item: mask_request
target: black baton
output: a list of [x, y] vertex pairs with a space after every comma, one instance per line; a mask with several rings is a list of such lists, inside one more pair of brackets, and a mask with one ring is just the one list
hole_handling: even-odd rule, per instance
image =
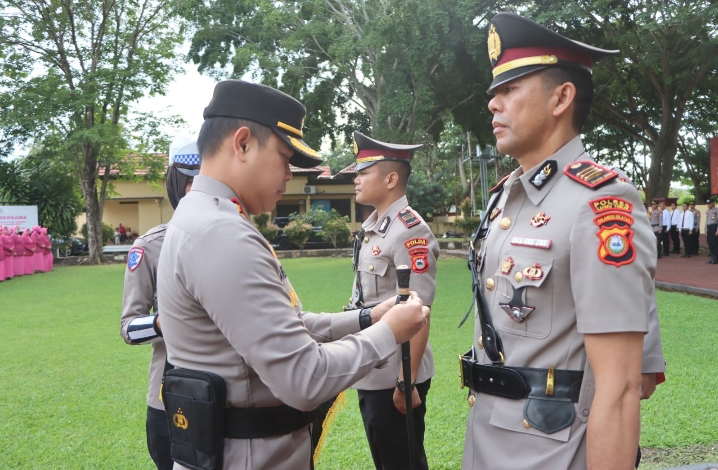
[[[408, 341], [401, 345], [402, 363], [404, 382], [407, 430], [410, 470], [415, 470], [415, 451], [414, 428], [412, 400], [413, 392], [412, 388], [410, 342]], [[411, 269], [405, 265], [401, 265], [396, 268], [398, 293], [396, 303], [397, 305], [402, 301], [406, 301], [409, 297], [409, 290]]]

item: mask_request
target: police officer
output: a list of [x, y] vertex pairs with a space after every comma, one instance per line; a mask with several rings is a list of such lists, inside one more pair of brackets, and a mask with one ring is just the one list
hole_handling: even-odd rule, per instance
[[663, 222], [662, 227], [661, 241], [662, 251], [663, 256], [669, 256], [670, 252], [669, 245], [669, 236], [671, 224], [671, 212], [667, 209], [665, 205], [665, 201], [660, 201], [659, 208], [662, 212], [662, 218]]
[[[422, 145], [404, 145], [382, 142], [354, 131], [357, 176], [355, 180], [356, 202], [374, 207], [374, 212], [367, 218], [355, 240], [354, 260], [355, 278], [350, 309], [375, 304], [391, 295], [397, 288], [396, 267], [400, 265], [412, 266], [410, 287], [418, 293], [425, 305], [430, 306], [433, 302], [436, 285], [436, 260], [439, 255], [438, 243], [427, 224], [409, 205], [405, 194], [411, 171], [410, 161], [414, 151]], [[425, 427], [426, 398], [434, 371], [433, 357], [429, 337], [428, 323], [411, 341], [412, 379], [403, 377], [400, 353], [395, 354], [387, 365], [373, 371], [353, 386], [358, 389], [359, 404], [369, 445], [377, 470], [409, 469], [409, 451], [407, 430], [405, 393], [412, 393], [416, 463], [417, 469], [428, 469], [423, 443]]]
[[691, 234], [692, 250], [692, 255], [698, 255], [700, 230], [701, 213], [695, 207], [695, 202], [691, 201], [689, 204], [689, 210], [693, 213], [694, 219], [693, 226], [693, 230]]
[[671, 241], [673, 245], [671, 252], [676, 254], [680, 254], [680, 231], [679, 227], [681, 219], [681, 211], [679, 211], [675, 202], [671, 204], [671, 227], [670, 229]]
[[663, 225], [663, 219], [662, 210], [659, 210], [657, 201], [651, 201], [651, 207], [649, 216], [650, 218], [650, 222], [655, 238], [656, 236], [657, 252], [657, 258], [662, 258], [661, 249], [661, 244]]
[[463, 469], [561, 468], [578, 470], [588, 467], [633, 468], [638, 444], [644, 339], [655, 304], [653, 277], [656, 268], [654, 239], [637, 190], [617, 172], [596, 164], [586, 153], [578, 135], [590, 109], [593, 91], [591, 72], [594, 61], [618, 54], [569, 40], [516, 14], [500, 13], [490, 23], [488, 42], [494, 78], [488, 93], [495, 95], [489, 103], [498, 150], [516, 159], [521, 167], [493, 188], [488, 220], [475, 240], [485, 237], [478, 253], [472, 252], [470, 263], [476, 275], [477, 311], [475, 341], [469, 353], [461, 358], [463, 384], [469, 387], [469, 412], [463, 461]]
[[[131, 345], [152, 344], [152, 356], [149, 369], [146, 422], [147, 445], [150, 455], [159, 470], [171, 469], [174, 463], [170, 456], [170, 442], [167, 418], [160, 396], [160, 388], [165, 367], [168, 366], [166, 350], [162, 335], [157, 298], [157, 267], [166, 231], [166, 225], [162, 224], [151, 229], [144, 235], [136, 239], [128, 254], [124, 285], [123, 306], [121, 321], [121, 335], [126, 343]], [[170, 147], [168, 167], [166, 178], [167, 192], [172, 207], [176, 209], [181, 198], [189, 191], [193, 179], [199, 172], [199, 155], [194, 139], [181, 136], [175, 139]]]
[[[173, 441], [173, 459], [190, 463], [211, 436], [194, 434], [188, 429], [215, 429], [220, 414], [226, 420], [212, 437], [210, 457], [195, 460], [222, 459], [224, 469], [310, 469], [312, 409], [348, 387], [396, 353], [396, 345], [408, 340], [426, 324], [428, 312], [415, 293], [405, 304], [392, 307], [395, 296], [369, 311], [370, 322], [359, 324], [359, 309], [330, 315], [303, 312], [300, 300], [272, 249], [249, 219], [249, 215], [273, 211], [291, 177], [290, 164], [304, 168], [314, 167], [322, 160], [303, 140], [304, 106], [293, 98], [269, 87], [236, 80], [218, 82], [211, 102], [204, 110], [204, 121], [197, 143], [201, 158], [200, 173], [169, 223], [158, 269], [158, 288], [161, 321], [169, 360], [176, 368], [166, 374], [163, 390]], [[213, 391], [210, 410], [200, 411], [196, 400], [177, 407], [170, 402], [180, 395], [170, 392], [172, 382], [192, 396], [212, 390], [226, 389], [226, 398]], [[214, 384], [209, 388], [184, 390], [198, 382]]]
[[718, 264], [718, 243], [717, 239], [718, 231], [718, 209], [715, 205], [715, 200], [711, 197], [706, 202], [707, 206], [706, 217], [706, 233], [709, 252], [711, 259], [706, 262], [709, 264]]

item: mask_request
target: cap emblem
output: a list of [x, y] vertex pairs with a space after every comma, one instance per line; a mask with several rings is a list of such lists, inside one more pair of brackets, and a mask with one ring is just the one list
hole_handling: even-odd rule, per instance
[[299, 150], [306, 154], [316, 158], [322, 158], [317, 152], [306, 145], [301, 141], [295, 138], [288, 135], [289, 140], [294, 147]]
[[493, 66], [498, 61], [500, 57], [502, 52], [501, 47], [501, 40], [499, 35], [494, 25], [492, 23], [490, 26], [488, 38], [488, 49], [489, 57]]
[[353, 149], [356, 156], [359, 152], [358, 145], [356, 141], [356, 138], [354, 138], [353, 141]]

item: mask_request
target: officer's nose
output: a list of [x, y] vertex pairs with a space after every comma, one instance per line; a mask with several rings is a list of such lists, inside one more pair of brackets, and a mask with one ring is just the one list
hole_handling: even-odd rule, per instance
[[489, 100], [488, 107], [489, 111], [493, 114], [497, 113], [499, 109], [499, 98], [495, 94], [490, 101]]

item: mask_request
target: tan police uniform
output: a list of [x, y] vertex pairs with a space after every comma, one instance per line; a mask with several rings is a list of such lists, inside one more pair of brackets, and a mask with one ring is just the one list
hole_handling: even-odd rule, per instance
[[[524, 418], [525, 399], [510, 399], [469, 390], [470, 408], [462, 467], [466, 469], [541, 468], [582, 469], [586, 464], [586, 428], [594, 392], [594, 380], [587, 360], [583, 334], [648, 331], [654, 288], [655, 258], [650, 224], [642, 211], [642, 200], [633, 186], [616, 178], [615, 172], [595, 165], [584, 150], [580, 138], [576, 137], [548, 159], [526, 173], [519, 169], [505, 181], [480, 254], [481, 287], [490, 315], [503, 340], [506, 366], [585, 371], [578, 399], [574, 404], [575, 418], [568, 427], [551, 433], [539, 431]], [[477, 321], [473, 354], [478, 363], [490, 363], [482, 346], [481, 331]], [[532, 182], [540, 171], [550, 171], [539, 188]], [[581, 175], [589, 175], [587, 182], [579, 182]], [[599, 185], [592, 189], [586, 183]]]
[[694, 220], [692, 237], [693, 249], [693, 254], [697, 255], [699, 247], [700, 241], [700, 232], [701, 212], [695, 208], [694, 204], [692, 211], [694, 215]]
[[661, 231], [663, 227], [663, 217], [661, 209], [655, 208], [656, 209], [651, 208], [649, 216], [650, 218], [650, 222], [655, 238], [656, 236], [657, 252], [657, 257], [660, 258], [662, 257], [661, 250]]
[[[191, 191], [183, 200], [170, 222], [159, 264], [159, 295], [162, 308], [162, 325], [171, 364], [180, 368], [211, 372], [224, 378], [227, 390], [227, 406], [238, 408], [276, 407], [285, 404], [299, 410], [310, 410], [345, 389], [396, 353], [396, 343], [389, 324], [381, 321], [359, 333], [358, 310], [328, 315], [303, 313], [300, 300], [272, 249], [251, 222], [230, 188], [217, 180], [201, 175], [195, 178]], [[224, 469], [259, 469], [290, 470], [310, 468], [310, 430], [307, 426], [287, 435], [252, 439], [224, 439]], [[319, 345], [318, 341], [334, 341]]]
[[[707, 262], [710, 264], [718, 264], [718, 243], [716, 237], [718, 230], [718, 207], [716, 207], [713, 199], [708, 199], [707, 202], [708, 206], [706, 213], [706, 227], [705, 227], [708, 246], [711, 259]], [[713, 204], [713, 208], [709, 206]]]

